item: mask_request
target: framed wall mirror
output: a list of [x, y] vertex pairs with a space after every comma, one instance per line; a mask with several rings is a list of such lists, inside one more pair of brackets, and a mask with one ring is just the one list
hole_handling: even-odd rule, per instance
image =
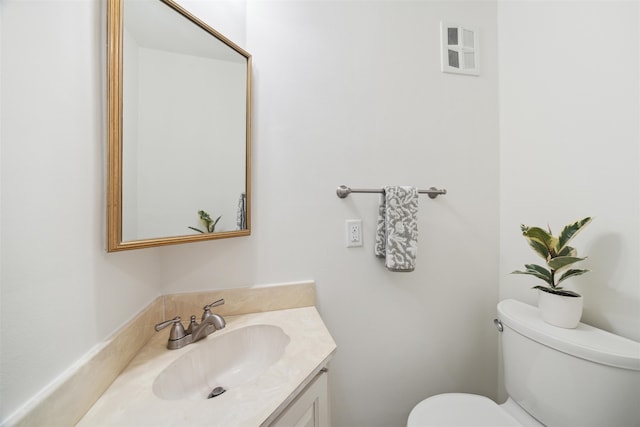
[[251, 55], [171, 0], [107, 0], [108, 133], [107, 251], [115, 251], [250, 235], [251, 213], [250, 171], [251, 167]]

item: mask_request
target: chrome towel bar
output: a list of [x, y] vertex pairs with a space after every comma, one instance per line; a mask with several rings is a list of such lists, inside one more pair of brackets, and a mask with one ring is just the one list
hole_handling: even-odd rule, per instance
[[[338, 198], [346, 198], [349, 194], [354, 193], [383, 193], [384, 189], [361, 189], [351, 188], [344, 185], [340, 185], [336, 191]], [[443, 195], [447, 194], [446, 189], [438, 189], [434, 187], [431, 187], [427, 190], [417, 190], [421, 194], [427, 194], [431, 199], [435, 199], [439, 195]]]

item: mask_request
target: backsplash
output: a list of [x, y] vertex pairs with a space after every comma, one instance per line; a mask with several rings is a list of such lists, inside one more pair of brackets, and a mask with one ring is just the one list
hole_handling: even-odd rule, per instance
[[295, 308], [315, 305], [315, 285], [313, 281], [288, 284], [263, 286], [247, 288], [231, 289], [189, 293], [172, 294], [164, 296], [164, 320], [177, 316], [181, 317], [186, 328], [190, 316], [195, 315], [199, 319], [205, 305], [222, 298], [226, 299], [224, 304], [215, 308], [213, 312], [225, 316]]

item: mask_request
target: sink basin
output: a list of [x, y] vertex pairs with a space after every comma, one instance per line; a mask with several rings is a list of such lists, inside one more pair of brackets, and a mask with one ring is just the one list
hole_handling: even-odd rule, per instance
[[214, 388], [220, 387], [226, 391], [256, 379], [281, 358], [290, 339], [280, 327], [272, 325], [251, 325], [217, 336], [213, 334], [206, 339], [190, 345], [193, 349], [176, 360], [164, 369], [156, 378], [152, 386], [155, 396], [165, 400], [178, 400], [182, 399], [197, 400], [207, 399]]

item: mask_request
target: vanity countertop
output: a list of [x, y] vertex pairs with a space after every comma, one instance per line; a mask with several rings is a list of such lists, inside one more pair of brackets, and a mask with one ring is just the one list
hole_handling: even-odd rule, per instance
[[[107, 390], [80, 421], [77, 426], [195, 426], [199, 425], [216, 426], [257, 426], [268, 425], [318, 373], [329, 361], [336, 349], [336, 345], [314, 306], [301, 308], [255, 313], [226, 317], [227, 326], [201, 341], [177, 350], [166, 350], [168, 329], [157, 333], [141, 350]], [[152, 390], [154, 379], [171, 363], [204, 342], [246, 326], [264, 324], [278, 326], [291, 338], [281, 359], [255, 380], [238, 388], [233, 388], [213, 399], [167, 401], [156, 396]]]

